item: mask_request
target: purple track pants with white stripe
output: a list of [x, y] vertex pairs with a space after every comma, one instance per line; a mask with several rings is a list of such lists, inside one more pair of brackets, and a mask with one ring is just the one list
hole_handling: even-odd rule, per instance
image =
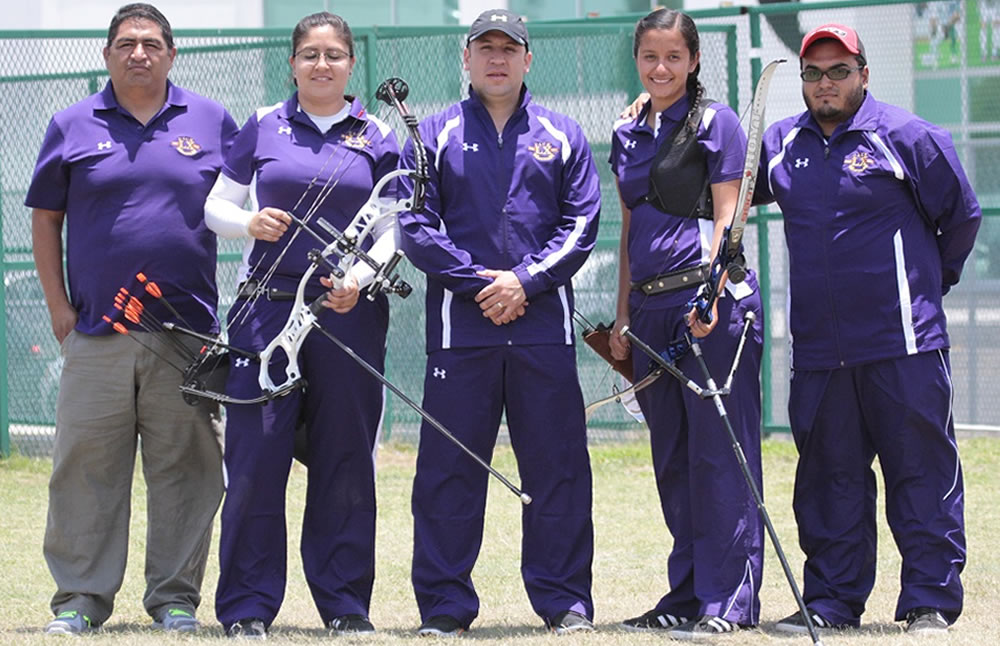
[[[675, 541], [667, 562], [670, 591], [656, 604], [657, 611], [690, 618], [705, 615], [718, 616], [742, 625], [757, 625], [760, 608], [758, 596], [763, 562], [763, 524], [718, 412], [710, 400], [703, 400], [670, 375], [664, 375], [636, 395], [649, 427], [654, 470], [664, 519]], [[763, 316], [755, 279], [747, 278], [756, 291], [737, 302], [728, 294], [718, 301], [718, 327], [700, 344], [708, 367], [720, 388], [732, 366], [747, 310], [753, 311], [757, 317], [749, 335], [730, 394], [723, 402], [758, 488], [762, 489], [760, 454], [760, 396], [759, 373], [762, 351]], [[632, 330], [653, 349], [661, 350], [687, 330], [684, 318], [690, 308], [682, 305], [663, 309], [641, 309], [631, 315]], [[691, 351], [677, 362], [686, 375], [704, 386], [704, 377]], [[650, 362], [644, 353], [632, 347], [633, 365], [637, 376], [645, 374]]]
[[[315, 329], [305, 340], [297, 360], [308, 386], [265, 404], [227, 405], [225, 460], [229, 481], [221, 516], [220, 575], [216, 596], [216, 614], [225, 628], [240, 619], [255, 617], [270, 625], [283, 603], [286, 580], [286, 486], [291, 469], [297, 424], [304, 423], [308, 430], [308, 481], [300, 547], [307, 582], [323, 623], [346, 614], [368, 615], [375, 570], [375, 534], [376, 506], [373, 452], [383, 409], [383, 385]], [[380, 296], [374, 303], [362, 298], [347, 315], [323, 309], [318, 322], [379, 370], [383, 371], [388, 314], [386, 299]], [[253, 316], [231, 335], [234, 346], [259, 351], [284, 326], [293, 303], [261, 299], [255, 304]], [[258, 382], [259, 364], [234, 356], [226, 393], [245, 399], [261, 394]], [[285, 378], [286, 357], [279, 351], [270, 365], [271, 378], [278, 384]], [[232, 310], [238, 313], [241, 300]]]
[[[523, 489], [534, 500], [522, 508], [521, 573], [532, 607], [539, 616], [548, 620], [567, 609], [592, 618], [591, 567], [593, 557], [592, 484], [582, 396], [577, 376], [575, 348], [568, 345], [512, 346], [452, 349], [428, 353], [423, 406], [469, 448], [489, 463], [504, 411]], [[412, 579], [422, 621], [436, 615], [450, 615], [467, 628], [479, 613], [479, 602], [471, 576], [482, 541], [488, 477], [487, 471], [426, 423], [422, 425], [413, 491], [414, 543]], [[505, 504], [519, 505], [512, 495]]]
[[908, 610], [918, 607], [938, 608], [950, 623], [961, 614], [963, 597], [960, 575], [967, 558], [963, 516], [964, 492], [952, 416], [952, 385], [947, 351], [935, 351], [829, 371], [795, 371], [792, 378], [789, 408], [791, 426], [800, 455], [796, 476], [794, 504], [801, 546], [807, 557], [804, 569], [804, 597], [810, 608], [835, 624], [858, 625], [874, 583], [876, 566], [876, 477], [871, 467], [877, 455], [886, 485], [886, 517], [902, 559], [901, 588], [894, 619], [903, 621]]

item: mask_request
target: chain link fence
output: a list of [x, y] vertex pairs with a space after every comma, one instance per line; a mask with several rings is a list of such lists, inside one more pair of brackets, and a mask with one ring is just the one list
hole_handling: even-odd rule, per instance
[[[855, 26], [866, 43], [871, 67], [871, 90], [876, 97], [914, 111], [951, 130], [963, 162], [988, 214], [962, 283], [946, 299], [953, 343], [952, 360], [956, 385], [955, 416], [960, 423], [979, 425], [1000, 425], [1000, 406], [993, 386], [1000, 344], [1000, 282], [992, 277], [1000, 267], [1000, 130], [1000, 63], [993, 54], [995, 30], [979, 28], [991, 15], [991, 0], [919, 3], [891, 1], [879, 4], [847, 2], [694, 12], [702, 37], [702, 80], [710, 95], [744, 114], [762, 61], [789, 58], [773, 82], [768, 105], [768, 122], [803, 110], [797, 75], [797, 46], [804, 32], [824, 22], [839, 21]], [[49, 116], [103, 87], [108, 79], [100, 53], [106, 34], [94, 32], [0, 32], [0, 151], [0, 271], [4, 279], [0, 287], [0, 376], [0, 450], [42, 455], [49, 452], [61, 361], [31, 257], [30, 213], [22, 204]], [[614, 311], [620, 212], [608, 163], [611, 125], [619, 111], [641, 90], [631, 54], [632, 31], [639, 16], [530, 25], [534, 58], [527, 83], [537, 101], [580, 121], [590, 143], [601, 175], [603, 204], [598, 245], [575, 281], [578, 308], [590, 321], [609, 321]], [[293, 91], [287, 63], [291, 36], [283, 30], [178, 31], [178, 55], [170, 78], [177, 84], [220, 101], [240, 123], [258, 107], [282, 101]], [[424, 117], [465, 96], [468, 80], [461, 63], [465, 27], [401, 28], [355, 28], [357, 64], [349, 89], [375, 111], [374, 90], [384, 77], [399, 76], [410, 84], [409, 108]], [[788, 339], [785, 323], [786, 263], [780, 212], [769, 210], [758, 214], [745, 237], [749, 261], [760, 273], [767, 318], [767, 357], [763, 370], [765, 431], [783, 430], [787, 423]], [[418, 401], [423, 380], [423, 276], [407, 265], [401, 273], [416, 289], [408, 300], [393, 299], [386, 375]], [[618, 439], [643, 430], [620, 406], [604, 406], [589, 420], [592, 440]], [[617, 378], [581, 343], [578, 347], [580, 375], [587, 402], [609, 394]], [[219, 287], [223, 312], [232, 301], [241, 242], [220, 240]], [[385, 429], [394, 437], [414, 439], [420, 418], [389, 394]], [[398, 118], [385, 112], [401, 140], [407, 135]]]

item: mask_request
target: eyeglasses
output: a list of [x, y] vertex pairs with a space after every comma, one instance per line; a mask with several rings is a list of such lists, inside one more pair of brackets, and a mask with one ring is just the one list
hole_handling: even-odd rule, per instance
[[849, 67], [842, 65], [828, 69], [824, 71], [814, 67], [807, 68], [800, 73], [800, 78], [806, 82], [819, 82], [825, 74], [831, 81], [840, 81], [845, 79], [853, 72], [862, 70], [865, 66]]
[[294, 56], [307, 64], [314, 65], [318, 64], [321, 57], [325, 59], [327, 63], [333, 65], [344, 61], [350, 58], [349, 54], [340, 50], [333, 49], [323, 52], [313, 49], [305, 49], [294, 54]]

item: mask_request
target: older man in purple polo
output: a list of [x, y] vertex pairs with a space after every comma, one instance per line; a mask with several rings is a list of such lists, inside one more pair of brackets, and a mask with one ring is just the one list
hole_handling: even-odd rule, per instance
[[[113, 306], [119, 288], [142, 292], [135, 274], [143, 271], [175, 305], [177, 316], [150, 303], [146, 308], [161, 320], [181, 323], [203, 333], [217, 331], [216, 239], [204, 224], [203, 206], [237, 128], [221, 105], [173, 85], [166, 79], [176, 53], [169, 23], [154, 6], [135, 4], [123, 6], [112, 19], [103, 53], [111, 80], [103, 90], [54, 115], [48, 127], [25, 203], [32, 208], [33, 251], [56, 337], [66, 358], [60, 386], [44, 554], [58, 589], [50, 602], [56, 618], [45, 628], [49, 634], [79, 634], [94, 631], [110, 617], [124, 576], [129, 538], [132, 475], [138, 443], [148, 492], [145, 607], [159, 629], [194, 632], [213, 519], [223, 493], [220, 445], [210, 417], [215, 406], [187, 406], [178, 392], [185, 358], [163, 332], [147, 332], [123, 320]], [[139, 343], [114, 332], [110, 321], [125, 324]], [[66, 264], [69, 291], [63, 279], [62, 228], [66, 222]]]
[[[886, 487], [886, 514], [903, 562], [895, 616], [912, 633], [943, 633], [962, 611], [961, 573], [966, 560], [962, 477], [951, 412], [953, 391], [942, 297], [958, 280], [980, 224], [981, 210], [947, 132], [899, 108], [879, 102], [868, 92], [869, 70], [864, 48], [854, 28], [828, 23], [806, 34], [800, 50], [802, 92], [808, 110], [770, 126], [764, 138], [757, 202], [776, 202], [783, 212], [790, 267], [790, 317], [793, 351], [789, 417], [799, 454], [793, 502], [805, 561], [803, 591], [814, 624], [826, 630], [857, 628], [876, 577], [876, 478], [871, 466], [878, 455]], [[796, 614], [777, 623], [778, 631], [805, 632], [804, 619]]]

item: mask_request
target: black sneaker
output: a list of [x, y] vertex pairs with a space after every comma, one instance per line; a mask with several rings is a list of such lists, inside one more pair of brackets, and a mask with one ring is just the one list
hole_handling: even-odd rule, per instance
[[356, 614], [350, 614], [336, 617], [327, 623], [327, 627], [331, 633], [336, 635], [357, 634], [371, 634], [375, 633], [375, 628], [368, 618], [362, 615]]
[[581, 632], [593, 632], [595, 629], [593, 623], [583, 615], [574, 611], [564, 611], [551, 619], [547, 624], [549, 629], [559, 635]]
[[246, 618], [238, 621], [229, 626], [226, 630], [227, 637], [237, 639], [266, 640], [268, 632], [267, 627], [261, 618]]
[[417, 631], [418, 635], [424, 637], [458, 637], [465, 632], [465, 627], [456, 619], [447, 615], [437, 615], [431, 617], [421, 625]]
[[640, 616], [624, 620], [620, 625], [626, 630], [636, 632], [661, 631], [666, 631], [675, 628], [688, 621], [688, 617], [677, 616], [654, 609], [645, 613]]
[[667, 636], [673, 639], [686, 640], [708, 640], [720, 635], [736, 632], [740, 629], [739, 625], [719, 617], [713, 616], [703, 616], [687, 622], [667, 632]]
[[907, 624], [905, 629], [907, 633], [920, 634], [945, 634], [948, 630], [948, 623], [940, 612], [936, 609], [928, 607], [918, 607], [907, 612], [906, 619]]
[[[800, 612], [797, 612], [779, 621], [775, 626], [775, 630], [780, 632], [800, 634], [808, 634], [808, 628]], [[810, 610], [810, 617], [814, 626], [818, 633], [827, 633], [852, 628], [849, 624], [835, 624], [826, 619], [814, 611]]]

